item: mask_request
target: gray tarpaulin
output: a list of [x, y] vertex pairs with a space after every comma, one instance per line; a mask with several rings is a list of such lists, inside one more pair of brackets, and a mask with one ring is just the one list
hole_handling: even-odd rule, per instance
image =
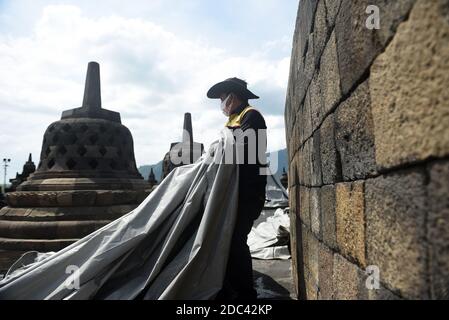
[[268, 175], [267, 177], [266, 198], [267, 200], [264, 207], [267, 208], [283, 208], [288, 207], [289, 203], [288, 195], [287, 191], [277, 180], [273, 175]]
[[248, 237], [247, 243], [250, 249], [251, 254], [253, 258], [266, 260], [279, 259], [290, 259], [291, 257], [288, 245], [290, 237], [289, 231], [290, 229], [290, 221], [288, 211], [289, 200], [287, 190], [279, 183], [273, 174], [267, 176], [266, 196], [266, 200], [263, 211], [260, 216], [255, 222], [253, 227]]
[[[223, 130], [222, 139], [213, 144], [210, 151], [194, 164], [176, 169], [133, 211], [60, 251], [15, 271], [0, 282], [0, 299], [132, 299], [136, 298], [153, 299], [211, 299], [221, 289], [227, 263], [230, 240], [234, 227], [238, 193], [238, 166], [221, 163], [230, 148], [235, 151], [234, 140], [230, 130]], [[79, 288], [75, 285], [79, 275]]]
[[284, 209], [278, 208], [272, 216], [268, 216], [266, 220], [254, 226], [249, 234], [247, 243], [250, 249], [252, 257], [257, 259], [268, 260], [278, 259], [285, 260], [290, 259], [291, 257], [288, 245], [290, 237], [290, 219], [288, 213], [284, 213]]

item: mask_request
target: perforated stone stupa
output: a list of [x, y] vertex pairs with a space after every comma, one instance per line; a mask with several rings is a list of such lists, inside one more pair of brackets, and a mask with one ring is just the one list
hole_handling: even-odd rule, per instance
[[17, 191], [7, 194], [8, 207], [0, 209], [0, 265], [0, 269], [23, 252], [31, 250], [44, 251], [57, 251], [134, 209], [150, 192], [151, 187], [138, 172], [135, 161], [132, 136], [128, 128], [122, 125], [119, 113], [102, 109], [100, 87], [99, 63], [91, 62], [88, 67], [83, 103], [82, 107], [63, 112], [61, 120], [52, 123], [45, 132], [38, 168], [28, 179], [17, 187]]

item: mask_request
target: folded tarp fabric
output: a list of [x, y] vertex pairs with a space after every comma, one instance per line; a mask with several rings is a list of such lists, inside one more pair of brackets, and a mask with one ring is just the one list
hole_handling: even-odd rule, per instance
[[234, 154], [235, 147], [232, 133], [225, 129], [220, 140], [213, 143], [209, 151], [194, 164], [177, 168], [134, 210], [60, 251], [47, 256], [40, 255], [40, 260], [10, 272], [0, 283], [0, 299], [189, 299], [198, 300], [214, 298], [217, 292], [221, 289], [226, 267], [230, 242], [236, 217], [238, 194], [238, 166], [224, 161]]
[[274, 214], [274, 215], [267, 217], [266, 221], [264, 221], [253, 227], [248, 237], [247, 243], [250, 249], [251, 255], [254, 258], [264, 260], [271, 260], [275, 259], [286, 260], [291, 258], [290, 252], [288, 247], [290, 236], [290, 219], [288, 214], [284, 212], [284, 209], [277, 209]]

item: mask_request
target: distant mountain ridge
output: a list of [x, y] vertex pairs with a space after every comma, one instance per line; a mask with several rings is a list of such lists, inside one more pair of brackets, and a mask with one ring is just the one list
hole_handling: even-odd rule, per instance
[[159, 182], [161, 181], [162, 173], [162, 160], [156, 164], [150, 165], [144, 165], [139, 167], [138, 170], [145, 180], [148, 180], [148, 178], [152, 167], [155, 175], [156, 180]]
[[[162, 159], [161, 161], [155, 164], [151, 165], [144, 165], [139, 167], [138, 170], [145, 180], [148, 180], [149, 175], [152, 167], [157, 181], [159, 182], [161, 181], [162, 173]], [[270, 153], [269, 155], [273, 155], [274, 153], [278, 152], [278, 171], [274, 174], [275, 178], [279, 181], [283, 171], [283, 168], [288, 169], [287, 153], [287, 149], [283, 149], [278, 151]]]

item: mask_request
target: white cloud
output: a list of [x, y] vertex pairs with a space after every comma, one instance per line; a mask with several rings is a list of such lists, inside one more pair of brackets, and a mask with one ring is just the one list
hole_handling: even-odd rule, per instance
[[[273, 59], [268, 53], [278, 47], [285, 47], [287, 39], [269, 42], [260, 50], [256, 49], [244, 56], [237, 56], [225, 48], [213, 47], [202, 41], [183, 38], [150, 21], [136, 18], [126, 18], [115, 15], [99, 17], [87, 17], [80, 8], [70, 5], [46, 6], [31, 34], [19, 38], [0, 34], [0, 100], [1, 122], [0, 149], [3, 156], [12, 157], [16, 164], [12, 167], [15, 173], [27, 158], [28, 152], [32, 152], [37, 163], [44, 130], [53, 121], [59, 120], [61, 111], [80, 106], [82, 98], [85, 72], [88, 61], [98, 61], [101, 66], [103, 108], [121, 112], [123, 122], [133, 133], [137, 165], [155, 163], [161, 159], [171, 143], [180, 139], [184, 112], [192, 112], [195, 139], [208, 145], [216, 138], [225, 121], [219, 110], [219, 102], [206, 99], [206, 91], [213, 84], [227, 77], [236, 76], [244, 78], [262, 99], [253, 103], [265, 113], [269, 131], [269, 150], [276, 150], [285, 147], [283, 111], [289, 64], [289, 56]], [[268, 106], [264, 101], [274, 104]]]

